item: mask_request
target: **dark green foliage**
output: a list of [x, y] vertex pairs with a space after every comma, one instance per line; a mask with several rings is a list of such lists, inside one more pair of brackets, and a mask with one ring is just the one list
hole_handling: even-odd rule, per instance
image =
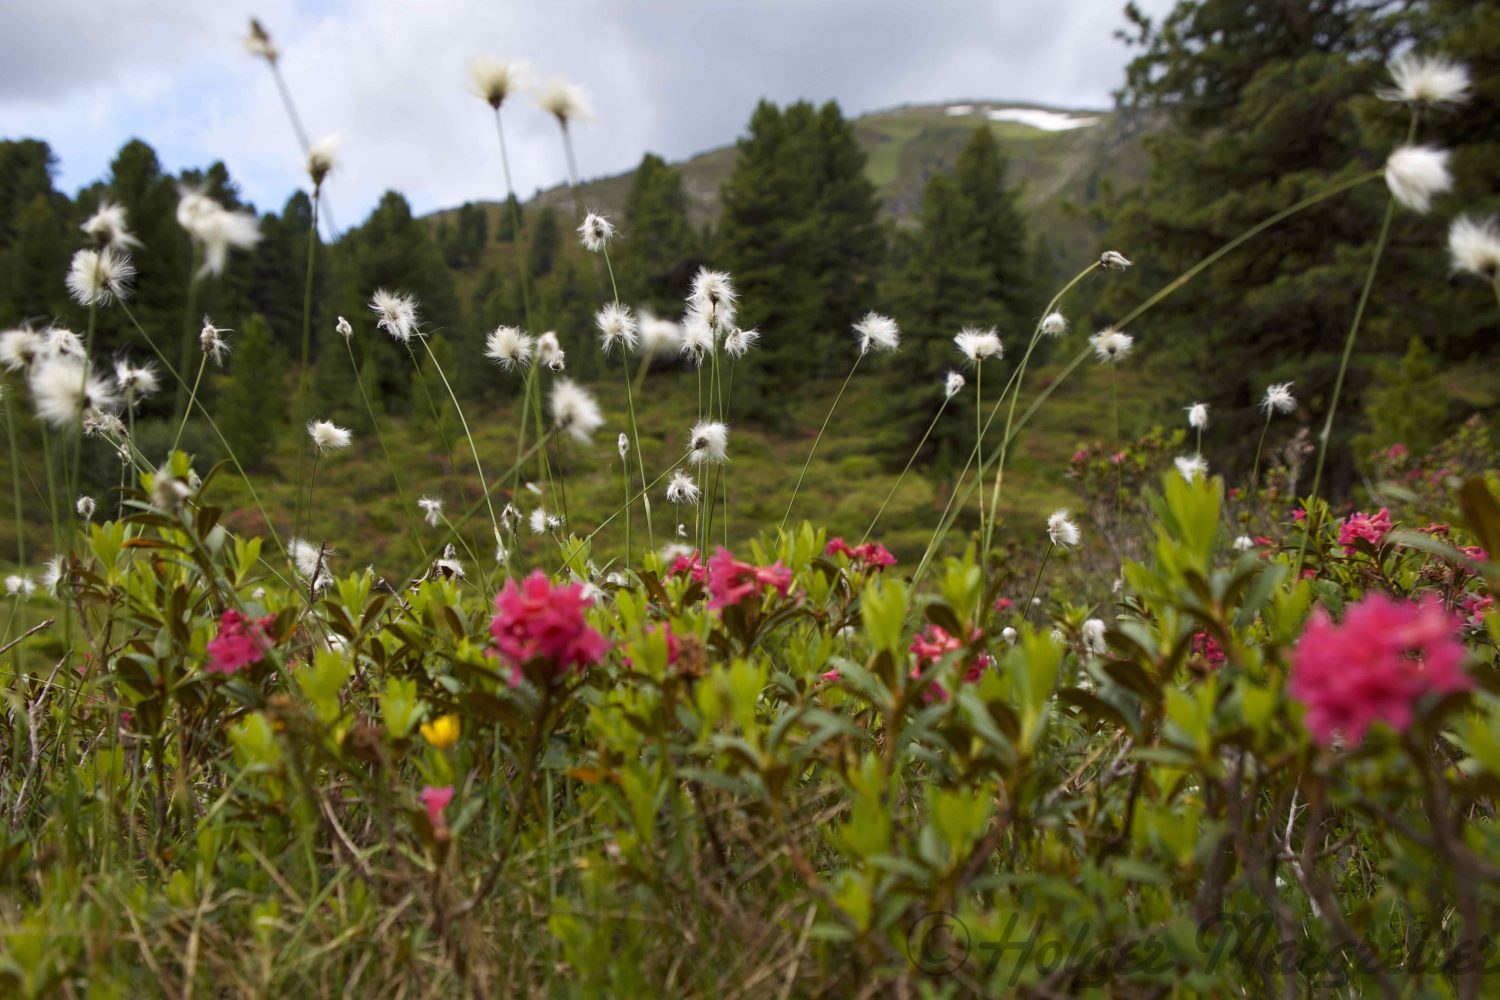
[[233, 351], [227, 362], [229, 374], [223, 381], [216, 407], [216, 421], [234, 453], [246, 468], [254, 467], [275, 450], [288, 412], [288, 354], [260, 314], [251, 314], [233, 339]]
[[[742, 297], [741, 326], [762, 328], [765, 350], [753, 352], [744, 381], [748, 394], [761, 394], [764, 405], [777, 406], [786, 383], [843, 368], [854, 359], [850, 326], [870, 304], [885, 245], [876, 218], [874, 189], [864, 174], [865, 157], [837, 105], [831, 102], [818, 109], [803, 101], [781, 109], [763, 100], [752, 115], [747, 137], [741, 140], [734, 172], [722, 190], [723, 212], [715, 263], [732, 271]], [[767, 391], [774, 372], [778, 392]]]
[[1365, 418], [1370, 430], [1354, 439], [1354, 456], [1364, 466], [1375, 453], [1397, 444], [1403, 445], [1411, 454], [1424, 455], [1441, 439], [1447, 415], [1447, 400], [1438, 377], [1434, 354], [1418, 337], [1409, 340], [1406, 352], [1398, 361], [1380, 361], [1375, 367], [1375, 376], [1366, 394]]
[[555, 209], [548, 207], [539, 212], [535, 218], [535, 225], [529, 234], [529, 244], [527, 248], [527, 263], [530, 275], [534, 278], [539, 278], [551, 273], [557, 259], [563, 236], [558, 214]]
[[626, 239], [617, 245], [615, 269], [622, 299], [635, 305], [651, 307], [664, 314], [679, 310], [699, 261], [698, 241], [688, 220], [688, 202], [680, 173], [668, 167], [658, 155], [647, 153], [635, 171], [621, 224]]

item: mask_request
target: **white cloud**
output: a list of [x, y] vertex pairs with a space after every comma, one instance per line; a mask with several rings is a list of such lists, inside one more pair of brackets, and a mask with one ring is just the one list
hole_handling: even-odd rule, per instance
[[[368, 1], [304, 8], [289, 0], [257, 0], [255, 8], [282, 51], [281, 65], [310, 135], [343, 132], [340, 172], [328, 184], [339, 223], [356, 223], [386, 188], [402, 190], [419, 211], [503, 194], [489, 107], [466, 91], [466, 65], [476, 55], [526, 59], [539, 77], [564, 74], [589, 90], [599, 120], [575, 130], [580, 171], [588, 177], [627, 169], [648, 149], [675, 159], [734, 140], [757, 100], [838, 99], [849, 114], [911, 102], [1009, 99], [1071, 107], [1105, 107], [1129, 53], [1111, 35], [1122, 22], [1120, 0], [1018, 5], [969, 0], [933, 3], [910, 0], [719, 0], [661, 0], [627, 5], [609, 0], [554, 0], [546, 4], [497, 4], [484, 0]], [[223, 159], [259, 208], [275, 208], [302, 182], [301, 159], [269, 72], [240, 46], [251, 9], [235, 4], [180, 0], [117, 0], [104, 19], [90, 0], [53, 0], [6, 12], [0, 52], [0, 135], [44, 137], [62, 157], [60, 184], [71, 189], [102, 175], [116, 148], [134, 135], [151, 142], [171, 170]], [[516, 186], [523, 197], [563, 179], [565, 165], [555, 122], [522, 94], [503, 108]], [[1166, 9], [1171, 0], [1151, 0], [1147, 9]]]

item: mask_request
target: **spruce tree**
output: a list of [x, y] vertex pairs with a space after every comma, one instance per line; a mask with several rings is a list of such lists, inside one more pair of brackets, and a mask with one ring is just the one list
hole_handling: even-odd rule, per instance
[[259, 465], [274, 452], [285, 424], [289, 386], [287, 381], [288, 355], [260, 314], [252, 314], [244, 321], [233, 341], [233, 350], [228, 362], [229, 374], [224, 378], [216, 408], [216, 419], [228, 443], [241, 463], [248, 469]]
[[634, 173], [621, 220], [630, 238], [616, 250], [616, 270], [622, 297], [637, 306], [648, 306], [662, 313], [677, 311], [689, 289], [692, 274], [700, 262], [697, 238], [688, 219], [688, 200], [680, 173], [669, 167], [661, 157], [647, 152]]

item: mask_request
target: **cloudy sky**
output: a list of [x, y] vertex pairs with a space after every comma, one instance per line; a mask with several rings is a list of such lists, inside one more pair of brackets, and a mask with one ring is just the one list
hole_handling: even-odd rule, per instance
[[[467, 64], [476, 55], [525, 60], [537, 81], [564, 75], [589, 91], [597, 120], [576, 132], [580, 172], [591, 177], [629, 168], [649, 149], [674, 160], [730, 142], [740, 133], [757, 98], [838, 100], [850, 115], [912, 102], [972, 99], [1015, 100], [1067, 107], [1107, 107], [1129, 53], [1114, 37], [1125, 0], [341, 0], [17, 0], [0, 10], [0, 136], [47, 139], [59, 158], [58, 186], [70, 192], [104, 174], [115, 150], [132, 136], [151, 142], [170, 170], [224, 160], [246, 195], [262, 209], [278, 207], [302, 179], [295, 140], [265, 63], [247, 56], [241, 43], [250, 14], [262, 18], [282, 52], [281, 66], [310, 133], [343, 135], [341, 166], [328, 191], [340, 225], [356, 223], [387, 187], [403, 191], [419, 212], [503, 193], [488, 107], [467, 92]], [[523, 196], [561, 180], [565, 167], [555, 123], [523, 96], [503, 109], [517, 188]], [[1169, 10], [1171, 0], [1140, 0], [1148, 13]]]

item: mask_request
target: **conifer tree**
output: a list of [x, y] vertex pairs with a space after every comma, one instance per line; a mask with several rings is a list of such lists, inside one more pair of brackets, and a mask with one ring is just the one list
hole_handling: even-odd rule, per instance
[[688, 291], [692, 275], [700, 262], [697, 238], [688, 219], [688, 200], [680, 173], [669, 167], [661, 157], [647, 152], [635, 172], [624, 208], [623, 222], [630, 239], [622, 244], [615, 267], [622, 297], [635, 306], [649, 306], [663, 313], [678, 310]]
[[216, 408], [216, 421], [241, 464], [248, 468], [257, 466], [273, 453], [285, 426], [288, 387], [287, 376], [288, 355], [260, 314], [251, 314], [242, 324], [233, 341], [233, 350], [228, 362], [229, 374], [224, 378]]

